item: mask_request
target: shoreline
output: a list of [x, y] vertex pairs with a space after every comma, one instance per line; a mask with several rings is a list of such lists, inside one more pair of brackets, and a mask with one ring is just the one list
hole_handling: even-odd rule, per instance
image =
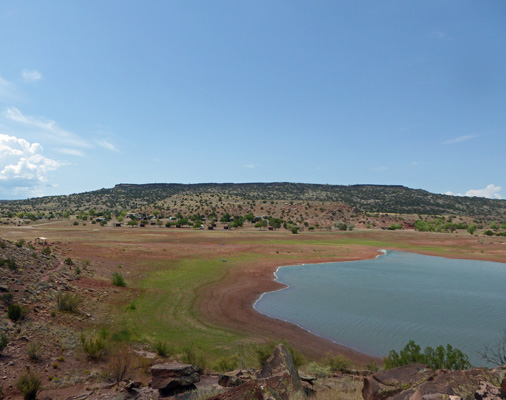
[[[324, 259], [302, 260], [279, 265], [279, 261], [267, 260], [232, 271], [227, 277], [205, 293], [199, 304], [201, 313], [213, 322], [239, 332], [244, 333], [263, 340], [286, 340], [310, 359], [318, 360], [323, 358], [329, 353], [341, 355], [349, 359], [358, 366], [364, 366], [370, 362], [381, 363], [382, 359], [356, 350], [316, 334], [296, 324], [271, 317], [256, 310], [254, 304], [266, 293], [282, 290], [287, 286], [276, 281], [276, 273], [280, 268], [295, 265], [317, 264], [365, 260], [380, 257], [389, 250], [420, 254], [453, 259], [471, 259], [504, 263], [504, 259], [486, 259], [478, 254], [472, 257], [467, 254], [442, 255], [436, 252], [413, 249], [408, 250], [392, 247], [387, 250], [366, 248], [355, 249], [354, 255], [348, 258], [338, 257], [332, 257]], [[384, 252], [378, 255], [378, 251]]]

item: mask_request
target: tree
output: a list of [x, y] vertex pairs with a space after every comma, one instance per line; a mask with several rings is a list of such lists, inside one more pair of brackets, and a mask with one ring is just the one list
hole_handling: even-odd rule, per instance
[[473, 224], [469, 225], [467, 229], [467, 232], [471, 234], [472, 235], [473, 235], [477, 228], [477, 226], [474, 222]]
[[130, 220], [127, 224], [127, 225], [132, 227], [137, 225], [138, 223], [139, 222], [135, 219]]
[[506, 329], [502, 332], [502, 336], [495, 344], [491, 345], [486, 345], [483, 350], [479, 353], [485, 361], [498, 366], [506, 365]]

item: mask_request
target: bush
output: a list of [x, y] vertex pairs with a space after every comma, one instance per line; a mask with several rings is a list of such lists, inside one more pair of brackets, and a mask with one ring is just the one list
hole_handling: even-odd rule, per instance
[[439, 346], [435, 349], [427, 347], [422, 354], [421, 347], [412, 340], [398, 353], [392, 349], [384, 360], [384, 364], [386, 369], [418, 363], [428, 364], [431, 369], [444, 369], [459, 370], [472, 368], [467, 355], [458, 349], [454, 348], [449, 344], [445, 347]]
[[167, 357], [172, 351], [170, 350], [168, 345], [164, 342], [158, 341], [153, 345], [154, 349], [159, 356], [163, 357]]
[[74, 264], [73, 260], [69, 257], [65, 259], [64, 262], [65, 264], [69, 266], [73, 266]]
[[42, 254], [46, 256], [49, 256], [51, 254], [51, 250], [49, 246], [47, 246], [42, 249]]
[[71, 312], [73, 313], [77, 313], [81, 300], [78, 296], [73, 294], [69, 292], [61, 293], [63, 292], [57, 292], [56, 299], [58, 310], [63, 311]]
[[196, 368], [199, 373], [203, 373], [207, 366], [207, 362], [201, 354], [198, 356], [194, 349], [192, 345], [184, 347], [183, 350], [182, 359], [183, 363], [190, 364]]
[[31, 360], [36, 361], [36, 362], [41, 360], [42, 356], [42, 352], [39, 345], [33, 342], [27, 346], [27, 353]]
[[84, 334], [81, 334], [80, 338], [81, 344], [83, 350], [86, 354], [89, 359], [95, 360], [100, 358], [106, 354], [106, 344], [104, 339], [100, 338], [86, 338]]
[[121, 287], [126, 287], [126, 283], [124, 278], [122, 274], [118, 272], [114, 272], [112, 278], [112, 283], [114, 286]]
[[8, 318], [15, 322], [24, 319], [24, 318], [26, 314], [26, 310], [22, 307], [18, 305], [14, 305], [12, 304], [8, 306]]
[[309, 374], [313, 375], [318, 378], [327, 378], [331, 376], [333, 371], [332, 371], [331, 367], [327, 365], [323, 365], [315, 362], [311, 362], [308, 366], [306, 370]]
[[131, 369], [132, 365], [132, 357], [127, 347], [119, 347], [114, 353], [111, 357], [108, 363], [104, 373], [104, 377], [110, 382], [114, 383], [118, 383], [127, 377], [127, 375]]
[[1, 333], [0, 334], [0, 354], [1, 354], [3, 350], [4, 350], [8, 343], [8, 338], [3, 332]]
[[25, 242], [25, 240], [24, 239], [20, 239], [16, 241], [15, 244], [16, 246], [20, 248], [21, 247], [22, 247]]
[[221, 358], [214, 367], [213, 369], [220, 372], [224, 372], [231, 371], [237, 368], [238, 363], [238, 359], [236, 355], [231, 357]]
[[37, 395], [41, 388], [41, 381], [39, 377], [35, 373], [30, 370], [28, 370], [21, 374], [18, 379], [16, 383], [16, 388], [22, 393], [24, 400], [36, 400]]
[[11, 304], [13, 299], [13, 294], [11, 293], [5, 293], [0, 297], [3, 303], [7, 305]]
[[329, 366], [333, 372], [338, 371], [344, 373], [348, 372], [351, 368], [352, 364], [350, 360], [340, 355], [334, 356], [330, 353], [326, 356], [325, 361], [324, 360], [325, 365]]

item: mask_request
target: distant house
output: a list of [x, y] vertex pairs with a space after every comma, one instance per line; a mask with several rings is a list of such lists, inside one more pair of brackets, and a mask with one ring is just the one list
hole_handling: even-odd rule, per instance
[[228, 230], [229, 228], [228, 224], [227, 226], [226, 224], [223, 228], [224, 230]]
[[208, 226], [208, 230], [212, 230], [215, 228], [212, 226]]
[[120, 227], [123, 225], [121, 223], [117, 223], [116, 222], [115, 227]]

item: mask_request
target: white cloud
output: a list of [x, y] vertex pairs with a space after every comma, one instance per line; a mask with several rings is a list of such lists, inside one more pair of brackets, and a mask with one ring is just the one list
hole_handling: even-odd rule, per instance
[[251, 169], [256, 167], [258, 165], [254, 164], [248, 164], [243, 166], [246, 168], [247, 168]]
[[476, 134], [473, 134], [469, 135], [465, 135], [452, 139], [442, 142], [442, 144], [454, 144], [463, 142], [476, 138], [477, 136]]
[[499, 186], [495, 186], [494, 184], [489, 184], [486, 188], [482, 189], [474, 189], [468, 190], [465, 194], [465, 196], [474, 197], [482, 197], [494, 199], [502, 199], [502, 197], [499, 192], [503, 189]]
[[80, 150], [68, 148], [55, 148], [54, 150], [60, 153], [70, 155], [82, 157], [83, 157], [86, 155]]
[[4, 79], [0, 76], [0, 101], [12, 100], [16, 98], [16, 90], [13, 84]]
[[20, 110], [15, 107], [9, 107], [3, 112], [3, 116], [15, 122], [22, 124], [31, 128], [35, 128], [41, 131], [52, 139], [57, 141], [58, 144], [63, 144], [81, 147], [91, 147], [90, 143], [82, 139], [78, 135], [60, 128], [58, 126], [55, 121], [42, 118], [38, 118], [31, 116], [24, 115]]
[[112, 151], [119, 152], [119, 149], [113, 144], [107, 140], [101, 139], [100, 140], [96, 140], [96, 143], [102, 147], [108, 150]]
[[32, 195], [40, 191], [39, 186], [47, 181], [48, 173], [60, 167], [62, 163], [43, 156], [43, 147], [38, 143], [29, 143], [27, 140], [3, 134], [0, 134], [0, 187], [4, 196], [6, 192], [15, 193], [20, 193]]
[[24, 81], [30, 82], [34, 82], [39, 80], [43, 77], [42, 76], [40, 72], [34, 69], [23, 69], [21, 73], [21, 75]]

